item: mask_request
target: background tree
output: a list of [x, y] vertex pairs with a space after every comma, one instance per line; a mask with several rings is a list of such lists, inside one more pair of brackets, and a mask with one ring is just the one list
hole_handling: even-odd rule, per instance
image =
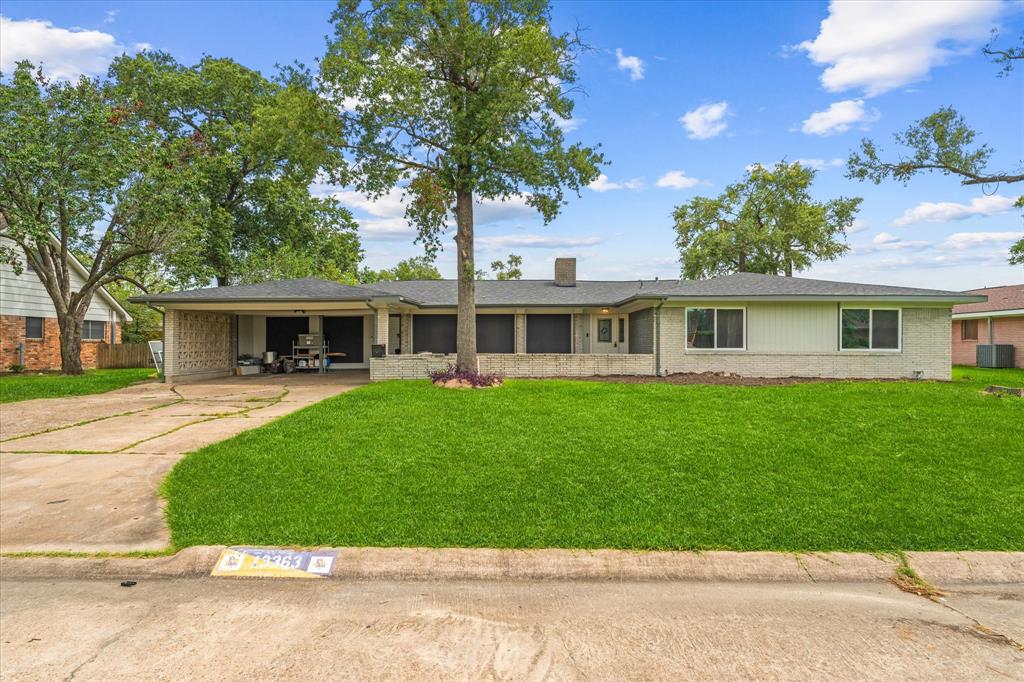
[[[59, 327], [62, 373], [82, 374], [80, 357], [82, 322], [98, 288], [126, 278], [131, 266], [181, 240], [194, 239], [192, 210], [197, 204], [189, 166], [196, 151], [190, 140], [166, 141], [143, 123], [138, 113], [145, 103], [119, 97], [101, 81], [83, 78], [76, 83], [48, 82], [29, 62], [20, 62], [9, 80], [0, 81], [0, 233], [17, 244], [17, 252], [9, 250], [3, 255], [19, 270], [26, 261], [39, 277], [53, 302]], [[73, 274], [68, 259], [72, 256], [80, 257], [89, 270], [83, 283]]]
[[522, 261], [522, 257], [514, 254], [510, 254], [506, 262], [499, 260], [491, 262], [491, 269], [495, 274], [496, 280], [517, 280], [521, 279], [523, 274], [521, 269]]
[[176, 279], [184, 285], [205, 285], [214, 278], [218, 285], [258, 281], [274, 277], [318, 276], [330, 279], [354, 279], [361, 256], [356, 225], [349, 212], [333, 199], [313, 196], [309, 188], [319, 174], [336, 170], [341, 161], [342, 125], [334, 108], [316, 93], [310, 76], [299, 68], [284, 69], [274, 81], [231, 60], [206, 57], [193, 67], [182, 66], [166, 53], [146, 52], [116, 59], [109, 70], [120, 93], [143, 103], [139, 113], [169, 140], [191, 140], [203, 151], [194, 161], [203, 197], [203, 232], [197, 240], [167, 255], [167, 262]]
[[[870, 139], [862, 139], [859, 151], [851, 152], [848, 160], [846, 177], [862, 180], [869, 180], [877, 184], [890, 177], [906, 185], [917, 174], [925, 172], [938, 172], [959, 177], [963, 186], [1009, 184], [1024, 181], [1024, 170], [1020, 167], [1011, 172], [993, 171], [987, 167], [994, 150], [986, 144], [974, 145], [977, 133], [953, 107], [943, 107], [934, 113], [917, 121], [904, 131], [893, 136], [897, 143], [909, 149], [909, 155], [901, 155], [894, 160], [884, 161], [881, 157], [882, 150]], [[982, 51], [1002, 67], [997, 76], [1008, 76], [1018, 60], [1024, 59], [1024, 33], [1020, 34], [1020, 46], [1001, 49], [993, 48], [997, 35], [993, 30], [993, 39]], [[1010, 248], [1010, 264], [1024, 264], [1024, 238]]]
[[428, 254], [435, 254], [451, 215], [455, 214], [458, 288], [457, 363], [463, 369], [476, 369], [474, 230], [474, 201], [522, 196], [549, 222], [559, 213], [565, 188], [576, 191], [596, 179], [603, 157], [591, 148], [566, 144], [557, 122], [571, 117], [573, 104], [569, 96], [576, 80], [575, 61], [581, 44], [572, 36], [552, 31], [547, 0], [379, 0], [363, 13], [357, 0], [343, 0], [333, 15], [335, 38], [322, 62], [323, 84], [340, 110], [345, 107], [357, 189], [376, 197], [399, 185], [408, 199], [406, 218], [416, 226]]
[[393, 268], [376, 271], [365, 267], [360, 271], [359, 282], [364, 283], [371, 283], [385, 281], [434, 280], [442, 280], [441, 274], [429, 257], [425, 256], [407, 258], [401, 261]]
[[757, 165], [748, 170], [743, 181], [729, 186], [716, 198], [697, 197], [675, 209], [673, 215], [684, 278], [696, 279], [738, 272], [754, 272], [789, 276], [821, 260], [833, 260], [848, 250], [845, 239], [846, 230], [852, 225], [861, 202], [860, 198], [840, 198], [822, 202], [813, 200], [809, 193], [816, 171], [796, 163], [781, 162], [770, 168]]

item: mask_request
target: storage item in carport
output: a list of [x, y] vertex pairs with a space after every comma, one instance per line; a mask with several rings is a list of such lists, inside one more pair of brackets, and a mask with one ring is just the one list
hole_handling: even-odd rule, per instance
[[976, 347], [976, 366], [986, 368], [1010, 368], [1014, 367], [1014, 346], [1007, 344], [978, 344]]

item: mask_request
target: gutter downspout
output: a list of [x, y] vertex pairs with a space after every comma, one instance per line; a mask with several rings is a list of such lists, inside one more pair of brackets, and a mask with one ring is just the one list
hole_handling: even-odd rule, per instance
[[654, 308], [654, 339], [655, 361], [655, 376], [661, 376], [661, 355], [660, 310], [666, 300], [662, 299], [660, 303]]
[[995, 342], [993, 335], [994, 328], [993, 323], [993, 318], [988, 316], [987, 321], [988, 344], [994, 344]]

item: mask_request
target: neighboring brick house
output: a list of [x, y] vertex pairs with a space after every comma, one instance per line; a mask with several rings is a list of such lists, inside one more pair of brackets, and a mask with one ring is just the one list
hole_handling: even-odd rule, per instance
[[1014, 346], [1014, 362], [1016, 367], [1024, 368], [1024, 284], [973, 290], [967, 293], [986, 296], [988, 301], [956, 305], [953, 309], [952, 342], [953, 364], [976, 365], [976, 345], [981, 344], [1005, 344]]
[[[26, 266], [19, 276], [8, 263], [0, 263], [0, 372], [13, 365], [22, 364], [29, 370], [53, 370], [61, 367], [59, 328], [52, 300], [36, 273]], [[122, 326], [133, 319], [105, 289], [99, 289], [84, 319], [81, 357], [84, 368], [96, 367], [97, 348], [100, 343], [120, 343]], [[79, 287], [85, 280], [88, 271], [72, 256], [69, 263], [73, 287]], [[1, 238], [6, 246], [15, 246], [10, 240]]]
[[[985, 297], [948, 291], [834, 282], [747, 273], [697, 280], [576, 281], [576, 260], [559, 258], [551, 280], [477, 281], [476, 286], [478, 370], [523, 377], [722, 372], [759, 377], [951, 378], [949, 326], [952, 305], [983, 301]], [[353, 286], [309, 278], [141, 296], [131, 300], [164, 307], [165, 376], [170, 380], [223, 376], [267, 353], [290, 357], [310, 369], [369, 369], [371, 379], [423, 378], [427, 371], [455, 362], [457, 284], [454, 280], [381, 282], [366, 286]]]

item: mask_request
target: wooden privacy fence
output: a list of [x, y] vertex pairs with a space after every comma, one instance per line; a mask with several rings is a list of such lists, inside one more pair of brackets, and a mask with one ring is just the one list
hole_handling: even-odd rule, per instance
[[102, 369], [111, 368], [143, 368], [152, 366], [151, 355], [147, 344], [143, 343], [110, 344], [100, 343], [97, 349], [97, 367]]

